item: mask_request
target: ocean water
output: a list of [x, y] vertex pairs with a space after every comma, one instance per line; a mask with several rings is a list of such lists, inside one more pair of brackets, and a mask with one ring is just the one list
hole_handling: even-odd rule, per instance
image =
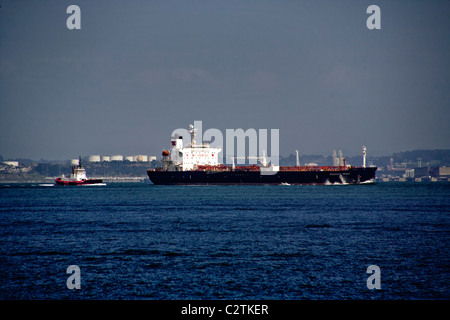
[[[0, 299], [147, 299], [156, 300], [213, 299], [275, 299], [280, 300], [329, 299], [449, 299], [450, 243], [450, 183], [380, 183], [369, 185], [289, 186], [155, 186], [150, 183], [122, 183], [83, 187], [64, 187], [32, 185], [0, 185]], [[80, 267], [81, 289], [68, 289], [66, 282], [71, 275], [66, 272], [70, 264]], [[368, 289], [369, 265], [378, 265], [380, 289]]]

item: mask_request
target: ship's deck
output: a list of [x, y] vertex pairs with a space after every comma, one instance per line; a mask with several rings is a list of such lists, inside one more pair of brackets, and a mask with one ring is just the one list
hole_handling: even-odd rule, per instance
[[[356, 167], [346, 166], [280, 166], [277, 171], [288, 172], [298, 172], [302, 171], [307, 172], [324, 171], [335, 172], [348, 170]], [[257, 172], [261, 171], [260, 166], [253, 165], [251, 166], [235, 166], [234, 170], [231, 166], [222, 165], [217, 166], [198, 166], [198, 168], [194, 170], [189, 171], [212, 171], [216, 172], [239, 171], [257, 171]], [[154, 169], [149, 169], [149, 171], [166, 171], [161, 168], [156, 168]]]

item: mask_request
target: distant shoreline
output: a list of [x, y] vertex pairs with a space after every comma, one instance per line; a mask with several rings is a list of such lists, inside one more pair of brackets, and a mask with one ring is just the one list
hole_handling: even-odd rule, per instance
[[[103, 177], [99, 176], [95, 177], [93, 175], [92, 179], [102, 179], [106, 183], [128, 183], [133, 182], [138, 183], [145, 182], [149, 178], [146, 176], [125, 177], [119, 176], [113, 177], [109, 176]], [[7, 184], [28, 183], [54, 183], [56, 177], [30, 178], [19, 178], [15, 177], [10, 179], [0, 179], [0, 184]]]

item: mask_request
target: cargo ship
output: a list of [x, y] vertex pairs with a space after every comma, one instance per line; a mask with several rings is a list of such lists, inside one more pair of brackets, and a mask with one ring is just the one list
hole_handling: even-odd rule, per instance
[[366, 167], [366, 146], [363, 147], [363, 167], [348, 166], [343, 158], [343, 163], [333, 166], [300, 166], [297, 153], [297, 166], [280, 166], [268, 163], [264, 154], [258, 158], [259, 164], [236, 166], [233, 158], [232, 165], [219, 164], [219, 154], [222, 148], [213, 148], [207, 143], [196, 145], [194, 138], [197, 130], [190, 124], [189, 132], [191, 136], [191, 144], [186, 147], [183, 146], [183, 140], [181, 136], [175, 136], [171, 138], [171, 148], [162, 151], [162, 167], [147, 170], [148, 177], [154, 185], [224, 185], [228, 184], [243, 185], [273, 185], [352, 184], [373, 183], [375, 179], [375, 174], [377, 167], [372, 166]]
[[55, 181], [56, 185], [65, 186], [70, 186], [91, 185], [104, 185], [103, 180], [99, 179], [88, 179], [86, 175], [86, 169], [82, 166], [81, 161], [81, 157], [79, 157], [78, 165], [73, 166], [70, 176], [67, 178], [63, 173], [62, 177], [58, 177]]

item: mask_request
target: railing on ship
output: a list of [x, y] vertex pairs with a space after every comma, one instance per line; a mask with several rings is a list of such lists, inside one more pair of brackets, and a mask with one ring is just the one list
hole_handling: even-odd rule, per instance
[[[298, 172], [301, 171], [342, 171], [351, 168], [351, 166], [280, 166], [278, 171]], [[246, 166], [236, 166], [234, 170], [232, 168], [232, 167], [221, 164], [216, 166], [201, 165], [192, 171], [212, 171], [217, 172], [224, 171], [260, 171], [260, 167], [256, 165]], [[149, 171], [164, 171], [163, 168], [156, 168], [154, 169], [149, 169]]]
[[280, 166], [279, 171], [339, 171], [346, 170], [350, 168], [350, 166]]

